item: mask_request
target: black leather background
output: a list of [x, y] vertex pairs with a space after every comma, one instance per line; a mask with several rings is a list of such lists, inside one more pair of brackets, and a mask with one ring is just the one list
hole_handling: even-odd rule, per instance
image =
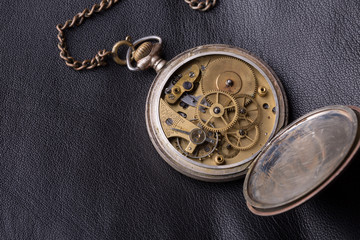
[[[206, 239], [360, 239], [360, 166], [358, 157], [337, 181], [316, 197], [290, 212], [272, 217], [257, 217], [247, 210], [242, 191], [243, 180], [219, 184], [202, 182], [185, 177], [168, 166], [159, 156], [150, 141], [146, 129], [144, 116], [146, 95], [155, 73], [151, 71], [134, 73], [113, 63], [97, 70], [77, 72], [66, 67], [58, 55], [55, 24], [64, 22], [78, 12], [94, 4], [93, 0], [53, 0], [49, 1], [1, 0], [0, 5], [0, 70], [0, 239]], [[182, 0], [123, 0], [106, 13], [98, 15], [80, 27], [67, 32], [69, 48], [77, 58], [90, 58], [101, 48], [110, 49], [114, 43], [129, 34], [135, 39], [154, 34], [161, 36], [165, 43], [163, 57], [170, 59], [184, 50], [203, 44], [220, 43], [233, 45], [247, 49], [267, 62], [279, 76], [288, 95], [291, 120], [319, 107], [336, 104], [360, 105], [360, 70], [360, 0], [269, 1], [253, 0], [220, 0], [216, 8], [206, 13], [191, 11]]]

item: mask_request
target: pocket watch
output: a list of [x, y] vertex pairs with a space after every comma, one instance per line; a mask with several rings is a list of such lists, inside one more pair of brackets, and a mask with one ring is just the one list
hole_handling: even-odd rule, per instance
[[[127, 66], [131, 71], [136, 71], [154, 68], [157, 74], [150, 88], [146, 102], [146, 123], [150, 138], [159, 155], [172, 167], [183, 174], [199, 180], [217, 182], [234, 180], [246, 175], [244, 183], [244, 195], [250, 210], [257, 215], [274, 215], [294, 208], [314, 195], [334, 179], [348, 164], [359, 148], [359, 108], [352, 106], [329, 106], [310, 113], [288, 125], [288, 105], [285, 92], [277, 76], [266, 63], [244, 49], [232, 46], [220, 44], [204, 45], [185, 51], [168, 62], [160, 57], [162, 39], [157, 36], [149, 36], [133, 42], [129, 37], [116, 43], [111, 51], [101, 50], [92, 60], [77, 61], [69, 54], [65, 43], [64, 30], [79, 24], [96, 12], [109, 8], [117, 0], [103, 0], [99, 5], [95, 4], [90, 10], [86, 9], [62, 25], [57, 25], [60, 55], [67, 65], [77, 70], [90, 69], [106, 64], [106, 56], [112, 56], [116, 63]], [[185, 0], [193, 9], [208, 10], [216, 1], [199, 2], [195, 0]], [[118, 54], [118, 49], [122, 46], [129, 47], [125, 59], [121, 59]]]
[[233, 46], [213, 44], [191, 49], [179, 55], [162, 67], [151, 86], [146, 103], [146, 121], [150, 137], [159, 154], [174, 168], [184, 174], [197, 179], [208, 181], [229, 181], [240, 177], [246, 173], [247, 169], [259, 152], [266, 144], [287, 122], [287, 104], [286, 97], [280, 82], [271, 69], [263, 62], [245, 50]]

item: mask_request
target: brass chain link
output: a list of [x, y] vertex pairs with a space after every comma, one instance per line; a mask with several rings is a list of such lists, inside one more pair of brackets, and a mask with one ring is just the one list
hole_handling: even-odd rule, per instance
[[216, 0], [208, 0], [204, 1], [194, 0], [183, 0], [187, 3], [188, 3], [191, 8], [195, 10], [206, 11], [207, 11], [216, 5]]
[[[67, 48], [65, 35], [63, 30], [77, 26], [81, 25], [85, 19], [90, 17], [96, 13], [107, 10], [112, 6], [120, 0], [103, 0], [98, 4], [94, 4], [89, 11], [87, 7], [81, 12], [75, 15], [73, 18], [66, 21], [65, 24], [59, 24], [55, 27], [58, 31], [57, 37], [59, 41], [58, 45], [57, 45], [60, 51], [60, 57], [65, 61], [66, 65], [76, 70], [91, 69], [96, 67], [103, 66], [107, 64], [106, 59], [107, 56], [112, 55], [112, 51], [108, 51], [104, 49], [98, 51], [96, 55], [92, 59], [88, 59], [81, 61], [75, 60], [70, 54]], [[191, 8], [195, 10], [206, 11], [208, 10], [216, 4], [216, 0], [207, 0], [204, 2], [196, 0], [185, 0], [186, 4], [187, 2]]]

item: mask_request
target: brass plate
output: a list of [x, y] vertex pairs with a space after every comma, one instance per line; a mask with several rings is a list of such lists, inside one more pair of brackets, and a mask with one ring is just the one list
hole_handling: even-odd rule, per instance
[[[289, 210], [301, 204], [313, 196], [327, 185], [339, 174], [352, 158], [359, 147], [358, 140], [358, 118], [355, 112], [351, 108], [343, 106], [330, 106], [315, 111], [308, 114], [297, 120], [275, 136], [269, 144], [258, 156], [250, 168], [244, 183], [244, 195], [248, 206], [251, 211], [256, 214], [265, 216], [278, 214]], [[357, 108], [353, 107], [354, 110], [360, 110]]]
[[[181, 54], [166, 64], [156, 77], [151, 87], [148, 95], [146, 113], [146, 120], [150, 137], [155, 147], [164, 160], [181, 173], [194, 178], [206, 181], [228, 181], [236, 179], [244, 175], [252, 161], [269, 140], [287, 123], [287, 103], [285, 94], [279, 81], [271, 69], [264, 63], [243, 49], [225, 45], [207, 45], [191, 49]], [[259, 88], [265, 89], [265, 93], [259, 93]]]

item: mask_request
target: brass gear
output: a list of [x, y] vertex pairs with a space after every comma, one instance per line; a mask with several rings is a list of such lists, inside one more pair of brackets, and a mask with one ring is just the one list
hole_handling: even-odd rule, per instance
[[[202, 96], [198, 101], [196, 108], [196, 116], [203, 128], [215, 132], [221, 132], [225, 131], [234, 125], [238, 119], [239, 110], [237, 101], [232, 95], [228, 93], [223, 91], [210, 91]], [[232, 109], [231, 117], [227, 114], [230, 109]], [[226, 120], [225, 115], [229, 116]], [[210, 104], [207, 103], [210, 102]]]
[[261, 110], [260, 106], [255, 99], [248, 95], [242, 94], [237, 97], [237, 101], [239, 105], [239, 120], [237, 121], [246, 121], [247, 123], [248, 124], [242, 126], [246, 129], [254, 125], [258, 125], [260, 120]]
[[[251, 66], [247, 63], [239, 59], [232, 57], [222, 57], [217, 59], [210, 62], [201, 80], [201, 87], [203, 94], [212, 90], [218, 90], [227, 92], [231, 94], [236, 97], [240, 94], [246, 94], [255, 97], [257, 90], [257, 80], [254, 72]], [[226, 83], [230, 80], [229, 84]]]
[[[246, 123], [241, 126], [245, 129], [258, 124], [260, 119], [261, 111], [260, 105], [257, 102], [252, 96], [244, 94], [241, 94], [236, 97], [237, 102], [239, 106], [239, 114], [238, 121]], [[233, 109], [229, 109], [225, 117], [227, 118], [231, 118]]]
[[224, 137], [227, 143], [228, 143], [234, 148], [243, 151], [247, 150], [253, 147], [258, 142], [260, 135], [259, 131], [259, 127], [256, 125], [254, 125], [247, 129], [242, 128], [240, 122], [237, 122], [233, 127], [226, 132], [224, 133]]

